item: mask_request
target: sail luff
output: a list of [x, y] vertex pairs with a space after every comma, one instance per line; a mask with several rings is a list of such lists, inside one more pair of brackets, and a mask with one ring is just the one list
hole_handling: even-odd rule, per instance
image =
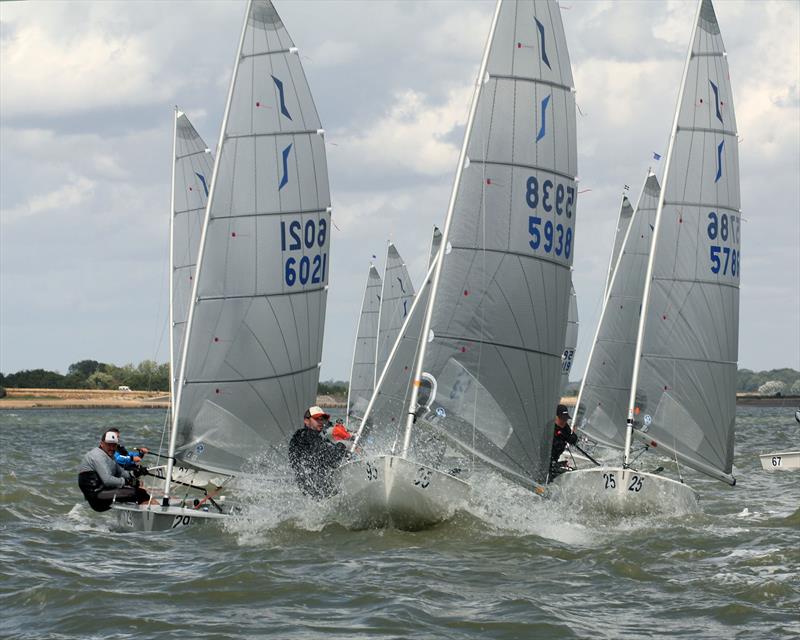
[[654, 229], [648, 261], [642, 303], [642, 309], [639, 320], [636, 345], [634, 355], [634, 366], [631, 383], [631, 389], [628, 406], [628, 416], [623, 457], [623, 465], [627, 466], [629, 462], [634, 419], [635, 402], [640, 370], [645, 327], [647, 315], [646, 311], [649, 303], [655, 258], [664, 205], [664, 200], [670, 176], [669, 171], [675, 145], [681, 108], [696, 34], [703, 0], [698, 0], [696, 12], [680, 86], [665, 164], [665, 171], [662, 182], [654, 224]]
[[252, 5], [252, 0], [248, 0], [244, 17], [240, 39], [237, 49], [234, 68], [229, 89], [217, 147], [218, 152], [215, 156], [214, 165], [201, 236], [194, 281], [192, 289], [191, 302], [184, 332], [179, 378], [180, 380], [173, 409], [172, 424], [169, 441], [168, 454], [168, 464], [166, 473], [163, 505], [169, 505], [169, 499], [170, 485], [176, 447], [179, 411], [183, 388], [185, 384], [185, 369], [187, 360], [188, 346], [191, 335], [199, 282], [208, 230], [209, 218], [216, 187], [216, 179], [219, 169], [221, 157], [221, 152], [230, 110], [249, 17]]
[[407, 455], [408, 451], [419, 389], [422, 383], [422, 372], [428, 335], [430, 330], [437, 289], [447, 248], [450, 229], [455, 207], [474, 120], [477, 109], [479, 96], [486, 72], [492, 42], [494, 37], [503, 0], [498, 0], [487, 40], [474, 91], [456, 174], [446, 217], [442, 232], [441, 244], [442, 248], [435, 262], [435, 268], [416, 359], [411, 396], [406, 421], [406, 429], [403, 444], [403, 456]]

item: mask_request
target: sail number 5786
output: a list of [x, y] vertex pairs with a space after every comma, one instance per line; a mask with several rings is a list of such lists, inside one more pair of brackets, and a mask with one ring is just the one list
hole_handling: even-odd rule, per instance
[[542, 211], [548, 214], [555, 210], [555, 220], [543, 220], [541, 216], [529, 216], [528, 221], [529, 245], [534, 251], [570, 259], [573, 243], [573, 209], [575, 197], [575, 188], [547, 179], [540, 182], [536, 176], [530, 176], [526, 183], [526, 202], [529, 208]]

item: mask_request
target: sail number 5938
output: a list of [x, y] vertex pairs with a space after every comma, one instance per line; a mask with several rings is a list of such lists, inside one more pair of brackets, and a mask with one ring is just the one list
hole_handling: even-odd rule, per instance
[[557, 256], [566, 259], [570, 259], [573, 243], [573, 208], [575, 197], [575, 188], [546, 179], [540, 183], [536, 176], [530, 176], [526, 183], [526, 202], [529, 208], [536, 210], [540, 209], [548, 214], [555, 210], [555, 220], [543, 220], [541, 216], [529, 216], [528, 221], [529, 245], [534, 251]]
[[307, 251], [315, 249], [320, 250], [325, 246], [327, 235], [327, 220], [323, 218], [318, 220], [308, 219], [304, 222], [298, 219], [280, 222], [280, 229], [281, 251], [285, 253], [300, 252], [306, 254], [297, 256], [290, 255], [284, 257], [283, 264], [284, 283], [289, 286], [324, 283], [326, 277], [327, 261], [327, 251], [308, 255]]

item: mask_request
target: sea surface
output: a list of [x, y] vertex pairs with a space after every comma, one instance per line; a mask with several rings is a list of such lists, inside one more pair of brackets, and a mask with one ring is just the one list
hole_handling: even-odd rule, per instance
[[700, 493], [701, 513], [622, 519], [573, 513], [556, 503], [546, 502], [498, 478], [487, 478], [477, 486], [468, 509], [437, 528], [413, 533], [391, 530], [350, 531], [336, 523], [335, 512], [270, 484], [276, 481], [265, 476], [253, 489], [246, 512], [228, 523], [155, 534], [113, 532], [111, 515], [91, 512], [78, 491], [75, 468], [106, 426], [120, 426], [125, 444], [159, 448], [165, 413], [159, 410], [0, 410], [0, 638], [427, 638], [800, 638], [800, 473], [763, 473], [757, 453], [800, 448], [800, 429], [790, 408], [739, 407], [734, 468], [739, 483], [733, 488], [687, 471], [686, 478]]

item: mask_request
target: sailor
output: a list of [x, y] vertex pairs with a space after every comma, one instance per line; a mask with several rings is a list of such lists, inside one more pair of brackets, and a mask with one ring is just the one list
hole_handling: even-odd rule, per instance
[[289, 461], [295, 475], [296, 482], [303, 493], [317, 499], [327, 498], [337, 493], [332, 474], [347, 454], [347, 442], [351, 439], [351, 435], [339, 421], [335, 426], [329, 423], [330, 416], [317, 406], [312, 406], [304, 413], [304, 426], [295, 432], [289, 444]]
[[[139, 469], [146, 472], [145, 468], [140, 466], [142, 459], [150, 450], [145, 447], [141, 447], [133, 449], [129, 452], [120, 442], [116, 447], [114, 454], [114, 460], [124, 469], [129, 470]], [[111, 427], [108, 431], [113, 431], [117, 433], [118, 437], [120, 436], [120, 430], [115, 427]]]
[[149, 494], [139, 486], [139, 481], [133, 473], [122, 468], [114, 459], [114, 454], [119, 443], [119, 432], [114, 430], [108, 430], [102, 436], [99, 445], [88, 452], [84, 457], [78, 469], [78, 484], [91, 509], [100, 512], [110, 509], [113, 502], [135, 502], [139, 504], [150, 501]]
[[553, 439], [551, 452], [550, 473], [551, 478], [567, 470], [564, 465], [559, 463], [559, 459], [566, 448], [567, 444], [576, 444], [578, 440], [577, 434], [573, 432], [568, 422], [571, 417], [565, 405], [559, 404], [556, 410]]

